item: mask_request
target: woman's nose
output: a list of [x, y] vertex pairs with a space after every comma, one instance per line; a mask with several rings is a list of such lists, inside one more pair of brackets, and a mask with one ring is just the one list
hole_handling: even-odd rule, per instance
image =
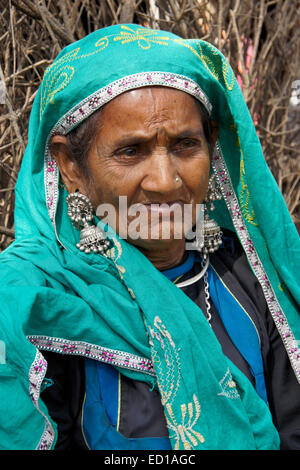
[[164, 194], [171, 193], [178, 190], [179, 185], [177, 175], [177, 170], [171, 156], [169, 156], [166, 150], [161, 149], [152, 154], [150, 158], [148, 159], [145, 174], [142, 181], [141, 186], [144, 191], [160, 193]]

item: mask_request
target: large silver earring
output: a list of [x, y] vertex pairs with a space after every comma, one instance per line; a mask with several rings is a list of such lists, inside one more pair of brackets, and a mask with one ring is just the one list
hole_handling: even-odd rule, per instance
[[216, 181], [216, 175], [212, 174], [209, 180], [208, 187], [204, 201], [204, 212], [203, 225], [200, 229], [199, 236], [196, 232], [196, 242], [195, 240], [196, 249], [198, 250], [205, 256], [216, 251], [222, 243], [222, 232], [219, 226], [213, 219], [209, 217], [208, 210], [208, 204], [210, 207], [210, 211], [214, 210], [214, 201], [222, 199], [222, 194], [220, 189]]
[[68, 206], [68, 214], [73, 223], [74, 226], [80, 230], [80, 242], [76, 244], [78, 249], [87, 253], [92, 253], [90, 252], [99, 253], [105, 255], [106, 251], [110, 246], [110, 242], [106, 238], [105, 233], [95, 225], [90, 225], [89, 222], [91, 222], [93, 218], [93, 208], [89, 199], [77, 190], [77, 191], [68, 195], [66, 199]]

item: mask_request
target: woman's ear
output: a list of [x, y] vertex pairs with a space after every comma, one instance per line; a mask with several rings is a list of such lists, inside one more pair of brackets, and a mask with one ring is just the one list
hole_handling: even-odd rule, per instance
[[55, 160], [57, 164], [63, 181], [69, 193], [75, 192], [77, 188], [81, 192], [85, 193], [84, 179], [77, 164], [72, 160], [67, 144], [67, 137], [60, 135], [56, 135], [51, 138], [50, 148], [51, 154]]

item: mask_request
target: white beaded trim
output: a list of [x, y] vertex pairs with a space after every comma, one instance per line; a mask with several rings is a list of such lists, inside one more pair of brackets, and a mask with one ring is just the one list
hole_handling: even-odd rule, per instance
[[155, 376], [155, 372], [151, 360], [137, 356], [133, 354], [125, 352], [102, 347], [85, 342], [68, 340], [67, 339], [36, 335], [31, 335], [26, 337], [37, 349], [63, 354], [78, 355], [116, 366], [145, 373], [149, 375]]
[[39, 401], [40, 393], [41, 386], [45, 376], [47, 368], [47, 363], [41, 353], [37, 350], [34, 362], [32, 364], [29, 371], [29, 393], [33, 403], [35, 407], [38, 411], [45, 419], [45, 425], [43, 433], [38, 444], [36, 448], [38, 450], [51, 450], [55, 437], [55, 432], [51, 423], [46, 415], [40, 410], [38, 402]]
[[242, 215], [238, 200], [233, 188], [229, 172], [226, 165], [220, 146], [217, 144], [215, 153], [213, 157], [213, 168], [218, 180], [222, 193], [224, 199], [230, 214], [231, 218], [249, 262], [261, 286], [270, 312], [281, 337], [289, 358], [298, 380], [300, 383], [300, 351], [296, 340], [276, 297], [268, 277], [256, 251]]

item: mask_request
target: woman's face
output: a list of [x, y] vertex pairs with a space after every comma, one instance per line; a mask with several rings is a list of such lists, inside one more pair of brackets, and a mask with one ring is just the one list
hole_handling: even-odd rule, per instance
[[[100, 118], [101, 122], [95, 142], [89, 154], [88, 167], [91, 179], [85, 181], [83, 191], [90, 199], [99, 218], [104, 204], [108, 204], [115, 209], [115, 230], [122, 236], [137, 246], [151, 249], [152, 245], [171, 243], [174, 238], [184, 239], [183, 231], [190, 227], [183, 228], [183, 218], [177, 215], [184, 212], [184, 205], [187, 210], [192, 209], [192, 225], [197, 219], [197, 205], [202, 203], [207, 189], [210, 166], [210, 159], [208, 145], [204, 135], [200, 110], [194, 98], [183, 92], [174, 89], [159, 87], [149, 87], [126, 92], [108, 103], [103, 109]], [[123, 209], [126, 201], [127, 211]], [[119, 196], [123, 196], [121, 205]], [[138, 206], [143, 212], [137, 212]]]

